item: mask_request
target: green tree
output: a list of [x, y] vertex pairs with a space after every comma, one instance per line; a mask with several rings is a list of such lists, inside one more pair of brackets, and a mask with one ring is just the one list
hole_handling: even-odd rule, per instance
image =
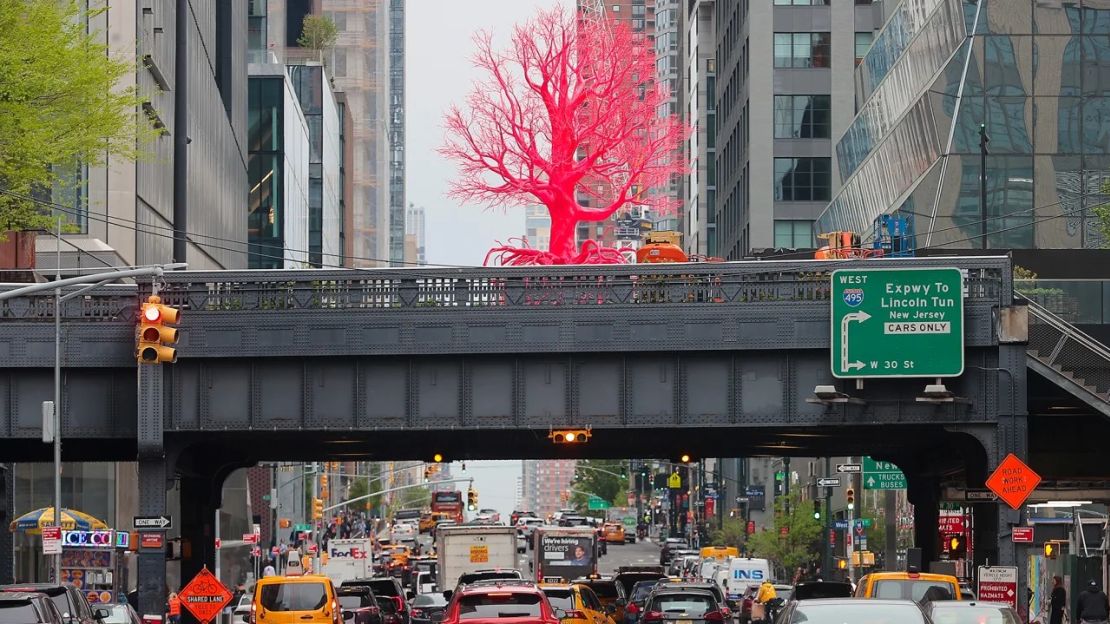
[[302, 32], [297, 41], [298, 45], [304, 48], [314, 50], [321, 54], [335, 45], [338, 35], [338, 29], [333, 20], [327, 16], [310, 14], [305, 16], [302, 25]]
[[723, 524], [720, 528], [714, 530], [711, 535], [712, 544], [717, 545], [730, 546], [739, 548], [744, 545], [747, 539], [746, 528], [746, 522], [741, 518], [725, 518]]
[[80, 164], [102, 165], [108, 156], [135, 159], [141, 142], [153, 131], [148, 124], [137, 124], [136, 112], [140, 101], [134, 88], [118, 88], [120, 78], [135, 71], [135, 63], [112, 54], [104, 44], [98, 43], [98, 32], [87, 32], [86, 19], [106, 10], [101, 6], [86, 10], [75, 0], [0, 0], [0, 192], [0, 231], [48, 228], [52, 222], [40, 205], [28, 199], [33, 191], [65, 185], [68, 172]]
[[[368, 479], [363, 477], [359, 477], [351, 482], [348, 492], [348, 499], [355, 499], [367, 495], [371, 493], [370, 483]], [[370, 509], [375, 509], [380, 503], [381, 495], [377, 495], [369, 498], [357, 501], [348, 505], [349, 509], [354, 511]]]
[[628, 487], [627, 466], [625, 460], [579, 460], [576, 466], [575, 475], [571, 486], [572, 492], [571, 501], [576, 508], [583, 509], [587, 506], [588, 493], [596, 495], [612, 505], [621, 505], [625, 501], [617, 500], [627, 495]]
[[801, 503], [800, 494], [792, 493], [789, 497], [781, 496], [776, 498], [773, 528], [765, 528], [748, 537], [747, 542], [749, 555], [768, 558], [788, 579], [791, 572], [799, 566], [804, 566], [816, 561], [820, 557], [822, 550], [816, 547], [822, 532], [821, 522], [813, 517], [812, 506]]

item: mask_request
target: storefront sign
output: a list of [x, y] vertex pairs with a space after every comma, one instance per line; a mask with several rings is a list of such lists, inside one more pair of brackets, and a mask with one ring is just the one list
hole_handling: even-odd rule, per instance
[[116, 541], [115, 531], [107, 530], [83, 531], [75, 530], [73, 531], [64, 531], [62, 537], [62, 543], [64, 548], [114, 548]]
[[126, 549], [130, 548], [130, 532], [124, 531], [116, 531], [115, 536], [115, 547], [121, 549]]

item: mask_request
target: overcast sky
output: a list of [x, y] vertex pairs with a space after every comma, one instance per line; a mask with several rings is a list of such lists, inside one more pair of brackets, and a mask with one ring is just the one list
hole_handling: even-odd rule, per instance
[[[436, 151], [444, 139], [443, 116], [452, 103], [463, 104], [473, 84], [481, 75], [472, 63], [474, 33], [485, 28], [494, 34], [495, 42], [504, 46], [515, 23], [526, 21], [539, 7], [574, 6], [573, 0], [410, 0], [406, 5], [406, 190], [408, 201], [426, 209], [426, 256], [428, 262], [455, 265], [481, 265], [486, 252], [496, 243], [524, 234], [524, 208], [489, 211], [473, 206], [460, 206], [446, 195], [455, 173], [455, 164], [443, 160]], [[454, 468], [457, 476], [473, 476], [480, 495], [480, 506], [499, 509], [506, 521], [516, 501], [517, 478], [521, 475], [520, 461], [506, 462], [467, 462], [467, 471], [463, 474], [458, 463]]]

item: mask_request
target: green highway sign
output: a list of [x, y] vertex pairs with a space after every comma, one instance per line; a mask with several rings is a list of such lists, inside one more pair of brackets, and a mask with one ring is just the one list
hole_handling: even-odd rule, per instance
[[864, 489], [877, 489], [882, 490], [907, 489], [906, 475], [893, 463], [875, 460], [865, 456], [863, 460], [863, 468], [862, 481]]
[[962, 273], [958, 268], [892, 268], [888, 269], [840, 269], [832, 272], [831, 308], [831, 369], [834, 376], [840, 378], [910, 377], [949, 377], [962, 375], [964, 365], [963, 290]]
[[591, 496], [588, 500], [588, 510], [604, 510], [610, 507], [609, 503], [599, 497]]
[[296, 524], [294, 527], [294, 531], [299, 532], [303, 532], [312, 531], [313, 529], [312, 524]]

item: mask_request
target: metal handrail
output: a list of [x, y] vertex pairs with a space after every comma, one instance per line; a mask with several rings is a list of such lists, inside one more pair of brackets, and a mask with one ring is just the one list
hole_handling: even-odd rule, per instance
[[1015, 292], [1015, 296], [1025, 301], [1037, 319], [1052, 326], [1056, 329], [1104, 358], [1110, 363], [1110, 348], [1073, 325], [1065, 321], [1057, 315], [1018, 292]]

